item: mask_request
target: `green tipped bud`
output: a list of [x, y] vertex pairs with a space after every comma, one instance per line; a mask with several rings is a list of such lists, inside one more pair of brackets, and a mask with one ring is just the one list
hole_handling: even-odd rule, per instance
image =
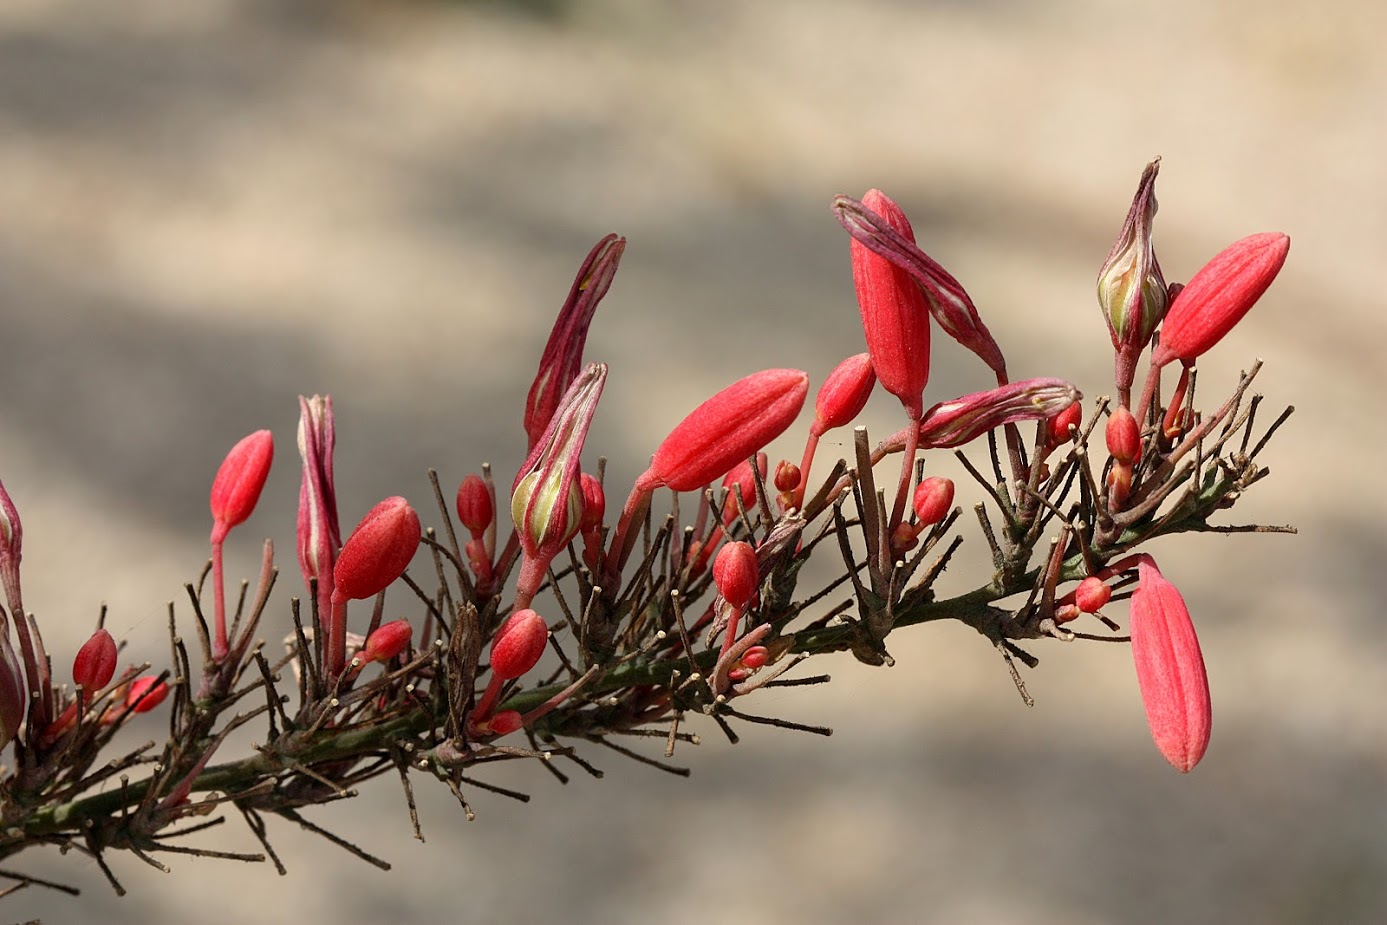
[[1152, 236], [1153, 219], [1158, 209], [1153, 187], [1159, 168], [1159, 158], [1146, 166], [1125, 222], [1098, 275], [1097, 292], [1116, 354], [1115, 363], [1115, 379], [1118, 390], [1124, 394], [1130, 389], [1134, 376], [1137, 357], [1150, 341], [1168, 308], [1167, 287], [1155, 254]]

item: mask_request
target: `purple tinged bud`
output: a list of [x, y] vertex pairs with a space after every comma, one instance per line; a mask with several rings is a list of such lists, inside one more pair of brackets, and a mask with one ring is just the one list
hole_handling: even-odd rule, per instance
[[2, 482], [0, 482], [0, 581], [5, 591], [11, 610], [18, 614], [22, 606], [19, 578], [19, 568], [22, 557], [22, 545], [23, 529], [18, 513]]
[[335, 442], [334, 416], [330, 396], [314, 396], [310, 399], [300, 398], [301, 413], [297, 435], [297, 442], [303, 465], [297, 525], [297, 552], [306, 587], [314, 578], [319, 582], [320, 612], [326, 613], [326, 603], [331, 597], [335, 556], [342, 545], [333, 477], [333, 457]]
[[0, 749], [4, 748], [16, 735], [23, 721], [27, 698], [23, 672], [11, 644], [7, 626], [0, 634]]
[[[1045, 420], [1081, 398], [1081, 392], [1069, 381], [1053, 378], [1037, 378], [1013, 382], [994, 389], [967, 395], [935, 405], [926, 412], [920, 424], [919, 446], [923, 448], [951, 448], [961, 446], [1004, 424], [1028, 420]], [[906, 431], [900, 431], [885, 440], [878, 451], [889, 453], [901, 451], [905, 445]]]
[[1152, 228], [1157, 208], [1154, 186], [1160, 163], [1158, 158], [1144, 168], [1137, 192], [1118, 236], [1098, 275], [1097, 292], [1115, 351], [1115, 383], [1120, 393], [1125, 395], [1131, 388], [1137, 360], [1165, 315], [1169, 304], [1167, 287], [1154, 251]]

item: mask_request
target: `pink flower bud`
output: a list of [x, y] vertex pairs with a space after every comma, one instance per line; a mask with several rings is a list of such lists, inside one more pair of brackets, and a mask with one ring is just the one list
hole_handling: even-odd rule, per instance
[[131, 681], [126, 693], [125, 702], [126, 707], [137, 713], [149, 712], [159, 705], [167, 697], [169, 690], [168, 685], [154, 676], [142, 676]]
[[[935, 405], [926, 412], [919, 425], [919, 445], [924, 448], [950, 448], [963, 445], [1004, 424], [1027, 420], [1045, 420], [1081, 398], [1081, 394], [1072, 383], [1060, 379], [1038, 378], [1014, 382], [994, 389], [967, 395]], [[887, 452], [897, 452], [904, 448], [907, 431], [901, 431], [887, 438], [881, 446]]]
[[1106, 443], [1111, 456], [1120, 463], [1132, 467], [1140, 460], [1142, 447], [1139, 425], [1126, 406], [1119, 405], [1112, 413], [1106, 425]]
[[1049, 419], [1048, 432], [1048, 440], [1051, 447], [1056, 447], [1074, 438], [1070, 429], [1079, 427], [1082, 421], [1082, 404], [1076, 401], [1058, 414]]
[[1131, 600], [1131, 646], [1140, 690], [1152, 736], [1160, 752], [1179, 771], [1186, 774], [1199, 762], [1206, 750], [1211, 732], [1211, 703], [1205, 665], [1188, 609], [1178, 590], [1163, 577], [1149, 555], [1142, 555], [1138, 564], [1139, 585]]
[[297, 553], [306, 588], [315, 578], [319, 584], [320, 612], [325, 613], [332, 593], [332, 576], [337, 552], [342, 546], [333, 473], [333, 457], [335, 445], [334, 415], [330, 396], [315, 395], [310, 399], [300, 398], [300, 418], [297, 433], [297, 444], [303, 463], [297, 523]]
[[532, 450], [543, 436], [562, 399], [583, 368], [582, 355], [588, 331], [598, 305], [613, 281], [627, 240], [610, 233], [594, 247], [581, 266], [544, 349], [537, 374], [528, 394], [524, 416], [524, 427], [529, 438], [529, 446]]
[[912, 232], [902, 213], [898, 220], [869, 201], [871, 192], [860, 203], [846, 196], [836, 196], [832, 208], [838, 220], [858, 243], [907, 273], [924, 293], [928, 309], [942, 329], [961, 345], [973, 352], [998, 375], [999, 382], [1006, 379], [1005, 359], [999, 347], [980, 317], [971, 299], [958, 281], [939, 264], [917, 246]]
[[260, 430], [245, 437], [234, 446], [224, 459], [215, 477], [210, 494], [210, 507], [213, 518], [212, 543], [220, 543], [231, 528], [245, 521], [252, 513], [266, 481], [273, 458], [273, 439], [270, 430]]
[[646, 492], [665, 485], [675, 491], [699, 490], [763, 447], [793, 423], [807, 395], [808, 377], [803, 371], [792, 369], [769, 369], [748, 376], [721, 390], [689, 414], [665, 439], [655, 453], [650, 468], [637, 480], [636, 489]]
[[74, 682], [88, 692], [98, 690], [109, 684], [114, 674], [118, 657], [116, 644], [110, 633], [103, 628], [97, 630], [80, 648], [74, 660], [72, 674]]
[[386, 623], [377, 628], [367, 639], [364, 646], [357, 656], [363, 664], [375, 662], [388, 662], [408, 648], [413, 631], [408, 621], [402, 619]]
[[1125, 395], [1133, 381], [1137, 358], [1150, 340], [1167, 310], [1167, 288], [1152, 244], [1152, 226], [1157, 207], [1153, 186], [1160, 166], [1159, 158], [1146, 166], [1125, 222], [1099, 273], [1097, 285], [1098, 299], [1108, 326], [1115, 352], [1115, 382], [1120, 392]]
[[918, 526], [923, 527], [931, 526], [943, 520], [952, 508], [955, 491], [955, 486], [951, 479], [943, 477], [930, 477], [922, 480], [916, 489], [913, 498], [913, 507], [918, 519]]
[[383, 500], [368, 512], [345, 543], [337, 560], [334, 571], [335, 595], [344, 600], [356, 600], [374, 597], [399, 578], [411, 561], [421, 541], [420, 519], [403, 497], [395, 496]]
[[[865, 337], [873, 368], [884, 388], [901, 400], [911, 420], [918, 420], [923, 410], [922, 396], [929, 377], [930, 347], [929, 309], [924, 293], [907, 272], [854, 237], [850, 245], [853, 274]], [[876, 215], [884, 225], [913, 244], [914, 238], [910, 223], [898, 205], [874, 188], [863, 197], [862, 206]]]
[[580, 377], [574, 379], [547, 428], [520, 469], [512, 488], [511, 511], [525, 555], [546, 565], [573, 537], [580, 527], [582, 507], [580, 455], [605, 382], [607, 367], [603, 363], [589, 364]]
[[1101, 579], [1095, 576], [1089, 576], [1082, 581], [1074, 591], [1074, 602], [1080, 612], [1091, 614], [1097, 613], [1111, 598], [1111, 588]]
[[495, 678], [505, 681], [519, 678], [534, 667], [544, 653], [548, 638], [548, 628], [543, 618], [533, 610], [528, 608], [514, 612], [498, 630], [493, 641], [491, 651], [491, 670]]
[[491, 523], [495, 515], [492, 496], [485, 482], [479, 475], [469, 474], [460, 484], [456, 498], [456, 509], [460, 522], [474, 537], [482, 534]]
[[827, 431], [850, 423], [864, 408], [876, 383], [877, 378], [868, 353], [862, 353], [844, 359], [827, 377], [817, 393], [815, 405], [815, 419], [810, 428], [811, 435], [820, 436]]
[[605, 494], [602, 484], [596, 477], [583, 472], [580, 478], [580, 487], [582, 499], [582, 514], [580, 524], [580, 530], [585, 531], [595, 530], [602, 525], [605, 515]]
[[1188, 365], [1209, 349], [1231, 330], [1268, 288], [1284, 264], [1291, 240], [1283, 233], [1261, 233], [1244, 238], [1224, 249], [1195, 274], [1174, 299], [1161, 329], [1160, 342], [1152, 356], [1152, 364], [1161, 366], [1177, 358]]
[[738, 541], [725, 544], [715, 557], [713, 567], [713, 579], [719, 593], [727, 603], [739, 610], [745, 609], [755, 595], [760, 581], [759, 570], [755, 551], [749, 543]]

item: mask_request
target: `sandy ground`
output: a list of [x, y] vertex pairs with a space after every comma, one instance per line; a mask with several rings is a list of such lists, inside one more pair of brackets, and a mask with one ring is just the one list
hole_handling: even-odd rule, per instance
[[[1376, 2], [938, 3], [777, 1], [751, 4], [535, 3], [522, 7], [429, 3], [7, 2], [0, 24], [0, 473], [25, 517], [26, 600], [39, 614], [60, 671], [105, 602], [133, 657], [161, 657], [165, 604], [205, 559], [206, 489], [225, 448], [246, 431], [272, 426], [281, 455], [253, 528], [289, 548], [296, 491], [295, 395], [330, 390], [338, 403], [339, 489], [345, 522], [388, 493], [425, 499], [427, 465], [454, 482], [487, 458], [508, 473], [523, 451], [518, 412], [549, 324], [583, 252], [609, 229], [632, 242], [588, 346], [613, 369], [593, 438], [624, 481], [683, 411], [749, 369], [796, 364], [818, 378], [860, 344], [843, 234], [825, 209], [831, 194], [882, 186], [908, 209], [922, 243], [967, 285], [1020, 375], [1065, 374], [1093, 395], [1106, 391], [1110, 358], [1091, 287], [1145, 161], [1162, 154], [1158, 240], [1168, 278], [1185, 278], [1222, 245], [1251, 231], [1284, 229], [1295, 245], [1273, 293], [1202, 367], [1201, 390], [1224, 390], [1259, 355], [1269, 404], [1299, 410], [1265, 459], [1274, 474], [1245, 500], [1235, 519], [1299, 524], [1300, 537], [1197, 537], [1156, 550], [1197, 615], [1218, 713], [1211, 752], [1193, 776], [1176, 776], [1150, 747], [1126, 651], [1114, 646], [1043, 647], [1026, 711], [992, 652], [968, 631], [944, 626], [902, 635], [891, 671], [835, 660], [828, 690], [768, 695], [762, 710], [837, 728], [829, 741], [769, 730], [732, 749], [709, 727], [688, 782], [609, 757], [606, 779], [559, 787], [534, 767], [492, 777], [535, 794], [528, 807], [474, 793], [479, 819], [468, 825], [442, 788], [419, 781], [428, 844], [413, 842], [398, 785], [387, 780], [317, 818], [394, 862], [385, 874], [283, 824], [273, 834], [291, 871], [173, 857], [172, 877], [115, 857], [130, 897], [115, 899], [90, 861], [38, 851], [11, 866], [78, 883], [80, 900], [30, 889], [0, 904], [0, 920], [135, 922], [781, 922], [1375, 922], [1387, 919], [1387, 664], [1379, 638], [1387, 501], [1362, 480], [1381, 463], [1382, 254], [1387, 247], [1387, 65], [1380, 53], [1387, 8]], [[940, 337], [930, 392], [937, 399], [987, 385], [983, 368]], [[875, 433], [895, 428], [897, 411], [883, 395], [866, 417]], [[253, 838], [232, 823], [208, 843], [254, 851]], [[234, 551], [233, 575], [253, 568], [250, 536]]]

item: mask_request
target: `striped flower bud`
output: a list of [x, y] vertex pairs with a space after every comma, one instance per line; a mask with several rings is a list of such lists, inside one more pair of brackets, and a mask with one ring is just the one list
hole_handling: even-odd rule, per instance
[[1218, 342], [1252, 307], [1275, 279], [1287, 257], [1291, 239], [1283, 233], [1272, 232], [1251, 235], [1227, 247], [1195, 274], [1174, 299], [1161, 329], [1160, 342], [1153, 352], [1152, 363], [1160, 367], [1177, 358], [1188, 365]]
[[404, 497], [394, 496], [380, 502], [366, 514], [343, 546], [334, 570], [335, 596], [343, 600], [358, 600], [374, 597], [400, 577], [410, 563], [421, 541], [420, 520]]
[[755, 550], [749, 543], [738, 541], [725, 544], [716, 555], [713, 566], [713, 579], [719, 593], [728, 604], [740, 610], [745, 609], [755, 595], [760, 581], [759, 570]]
[[306, 588], [317, 579], [320, 595], [320, 613], [326, 613], [332, 590], [332, 578], [336, 555], [342, 545], [333, 474], [333, 458], [335, 446], [334, 416], [330, 396], [315, 395], [311, 398], [300, 397], [300, 418], [297, 431], [297, 444], [303, 464], [297, 520], [297, 553]]
[[810, 433], [817, 437], [830, 430], [848, 424], [860, 414], [869, 398], [877, 380], [869, 353], [862, 353], [846, 358], [830, 373], [821, 386], [816, 396], [814, 421], [810, 427]]
[[769, 369], [749, 375], [718, 392], [693, 411], [667, 436], [655, 453], [650, 467], [637, 481], [635, 490], [647, 492], [659, 487], [668, 487], [675, 491], [690, 491], [700, 489], [758, 451], [789, 427], [798, 414], [807, 395], [808, 377], [804, 371], [792, 369]]
[[0, 749], [4, 748], [15, 736], [23, 723], [27, 698], [23, 671], [12, 647], [7, 627], [0, 635]]
[[1127, 217], [1109, 254], [1099, 272], [1097, 284], [1098, 300], [1103, 311], [1115, 352], [1115, 382], [1120, 393], [1125, 395], [1132, 385], [1138, 356], [1150, 341], [1167, 310], [1167, 287], [1155, 254], [1152, 238], [1152, 227], [1157, 208], [1154, 185], [1159, 168], [1159, 158], [1146, 166]]
[[109, 684], [114, 675], [118, 657], [116, 644], [110, 633], [103, 628], [98, 630], [79, 648], [73, 663], [72, 674], [74, 682], [88, 692], [98, 690]]
[[231, 528], [245, 521], [252, 513], [267, 479], [273, 458], [273, 439], [270, 430], [261, 430], [244, 437], [228, 453], [215, 476], [210, 495], [210, 507], [214, 522], [211, 541], [216, 544], [222, 541]]
[[548, 639], [548, 628], [542, 617], [534, 610], [526, 608], [513, 613], [498, 630], [492, 643], [490, 665], [494, 677], [506, 681], [521, 677], [535, 666], [544, 653]]
[[[1050, 378], [1037, 378], [1018, 381], [993, 389], [967, 395], [935, 405], [926, 412], [919, 425], [919, 446], [926, 448], [951, 448], [961, 446], [1004, 424], [1027, 420], [1045, 420], [1082, 398], [1081, 394], [1073, 384], [1065, 380]], [[905, 445], [906, 431], [900, 431], [885, 440], [880, 449], [886, 452], [900, 452]]]
[[1141, 555], [1138, 565], [1139, 584], [1130, 601], [1131, 647], [1143, 703], [1153, 740], [1165, 758], [1179, 771], [1186, 774], [1201, 760], [1207, 748], [1211, 730], [1211, 702], [1205, 666], [1188, 609], [1178, 590], [1163, 577], [1150, 556]]

